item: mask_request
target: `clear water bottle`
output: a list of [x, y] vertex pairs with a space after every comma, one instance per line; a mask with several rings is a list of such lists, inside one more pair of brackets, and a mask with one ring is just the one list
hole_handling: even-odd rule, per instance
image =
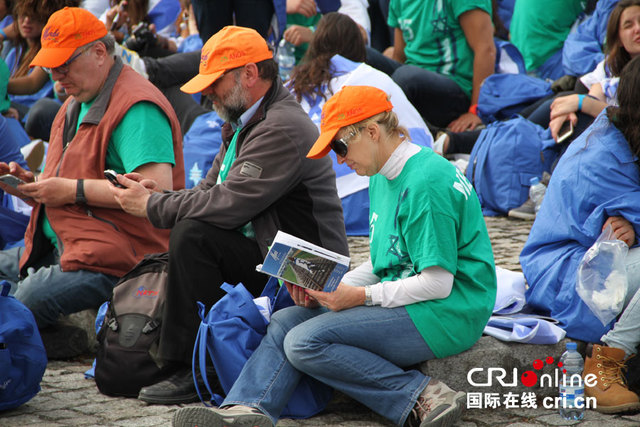
[[539, 210], [546, 191], [546, 186], [540, 182], [539, 177], [534, 177], [530, 179], [530, 183], [529, 196], [534, 204], [536, 214]]
[[276, 57], [279, 67], [279, 73], [281, 78], [284, 83], [290, 78], [292, 70], [295, 65], [294, 45], [288, 42], [283, 38], [279, 44]]
[[582, 357], [576, 350], [577, 346], [575, 342], [568, 342], [566, 345], [566, 350], [561, 356], [560, 361], [563, 364], [562, 369], [567, 371], [561, 378], [559, 386], [560, 401], [559, 404], [559, 414], [566, 420], [581, 420], [584, 416], [585, 407], [584, 384], [582, 376], [584, 365], [584, 361]]

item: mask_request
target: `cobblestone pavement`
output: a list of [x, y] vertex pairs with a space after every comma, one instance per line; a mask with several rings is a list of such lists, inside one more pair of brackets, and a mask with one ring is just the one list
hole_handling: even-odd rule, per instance
[[[83, 372], [90, 367], [91, 359], [87, 357], [69, 361], [50, 361], [42, 382], [42, 391], [31, 400], [17, 409], [0, 413], [0, 427], [27, 426], [169, 426], [174, 412], [181, 406], [150, 406], [136, 399], [112, 398], [99, 393], [93, 381], [84, 379]], [[560, 418], [554, 410], [546, 409], [499, 408], [492, 410], [467, 409], [458, 427], [480, 427], [503, 426], [518, 427], [571, 425]], [[278, 423], [278, 427], [311, 426], [387, 426], [392, 425], [365, 407], [339, 394], [333, 400], [328, 409], [321, 414], [308, 420], [283, 420]], [[531, 223], [498, 218], [486, 218], [497, 265], [513, 270], [520, 270], [518, 255], [526, 239]], [[610, 427], [640, 426], [640, 415], [630, 416], [607, 416], [588, 410], [581, 426], [601, 426], [606, 424]], [[349, 238], [354, 266], [366, 259], [368, 248], [368, 238]]]

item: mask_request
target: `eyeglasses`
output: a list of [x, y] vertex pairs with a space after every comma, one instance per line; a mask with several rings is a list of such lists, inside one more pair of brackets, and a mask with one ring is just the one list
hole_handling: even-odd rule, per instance
[[88, 51], [93, 45], [93, 44], [85, 46], [82, 50], [65, 62], [59, 66], [54, 68], [42, 67], [42, 68], [46, 73], [50, 74], [54, 71], [58, 73], [66, 75], [69, 71], [70, 65], [84, 53]]
[[[358, 133], [351, 131], [347, 137], [343, 138], [335, 139], [330, 142], [330, 147], [338, 156], [342, 157], [346, 157], [348, 150], [348, 141]], [[364, 128], [358, 129], [360, 130]]]

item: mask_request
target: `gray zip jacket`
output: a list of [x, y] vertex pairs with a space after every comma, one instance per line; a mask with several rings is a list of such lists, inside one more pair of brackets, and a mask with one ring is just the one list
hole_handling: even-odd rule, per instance
[[264, 256], [278, 229], [339, 253], [349, 255], [342, 209], [336, 188], [335, 174], [329, 155], [321, 159], [307, 159], [306, 155], [318, 136], [317, 128], [286, 88], [276, 79], [255, 114], [241, 130], [237, 140], [237, 156], [224, 182], [216, 185], [218, 174], [232, 135], [231, 125], [225, 123], [222, 133], [224, 142], [207, 175], [197, 186], [191, 189], [152, 194], [147, 205], [147, 214], [152, 224], [159, 228], [171, 228], [181, 219], [193, 219], [209, 223], [224, 229], [237, 229], [250, 221], [253, 226], [258, 244]]

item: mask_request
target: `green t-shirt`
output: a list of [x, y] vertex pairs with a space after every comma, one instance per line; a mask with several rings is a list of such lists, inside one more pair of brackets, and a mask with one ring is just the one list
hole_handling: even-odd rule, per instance
[[424, 301], [406, 306], [407, 311], [415, 325], [435, 355], [440, 358], [461, 352], [471, 347], [481, 335], [494, 307], [497, 287], [492, 249], [477, 195], [463, 174], [446, 160], [429, 149], [424, 148], [408, 160], [399, 176], [392, 180], [378, 174], [370, 179], [370, 249], [374, 273], [384, 282], [415, 275], [427, 267], [438, 266], [454, 274], [454, 280], [451, 293], [447, 298]]
[[0, 113], [4, 113], [9, 109], [10, 105], [10, 101], [8, 97], [7, 91], [7, 87], [10, 75], [10, 71], [5, 61], [0, 57]]
[[465, 12], [475, 9], [480, 9], [492, 15], [491, 0], [391, 0], [389, 8], [388, 23], [390, 27], [401, 29], [405, 43], [406, 64], [413, 65], [447, 76], [454, 80], [467, 95], [471, 96], [472, 87], [474, 54], [467, 42], [458, 18]]
[[517, 0], [515, 4], [510, 27], [510, 40], [522, 53], [527, 71], [533, 71], [542, 65], [552, 54], [561, 49], [568, 34], [577, 17], [584, 9], [585, 0], [569, 0], [565, 1], [551, 0]]
[[[118, 173], [127, 173], [131, 172], [140, 166], [149, 163], [168, 163], [175, 165], [171, 127], [168, 118], [160, 108], [153, 103], [144, 101], [134, 104], [125, 115], [112, 134], [107, 149], [105, 169], [112, 169]], [[42, 229], [45, 236], [57, 247], [57, 238], [47, 218], [45, 208], [42, 223]], [[95, 100], [90, 102], [81, 104], [78, 120], [78, 127], [93, 104]]]

